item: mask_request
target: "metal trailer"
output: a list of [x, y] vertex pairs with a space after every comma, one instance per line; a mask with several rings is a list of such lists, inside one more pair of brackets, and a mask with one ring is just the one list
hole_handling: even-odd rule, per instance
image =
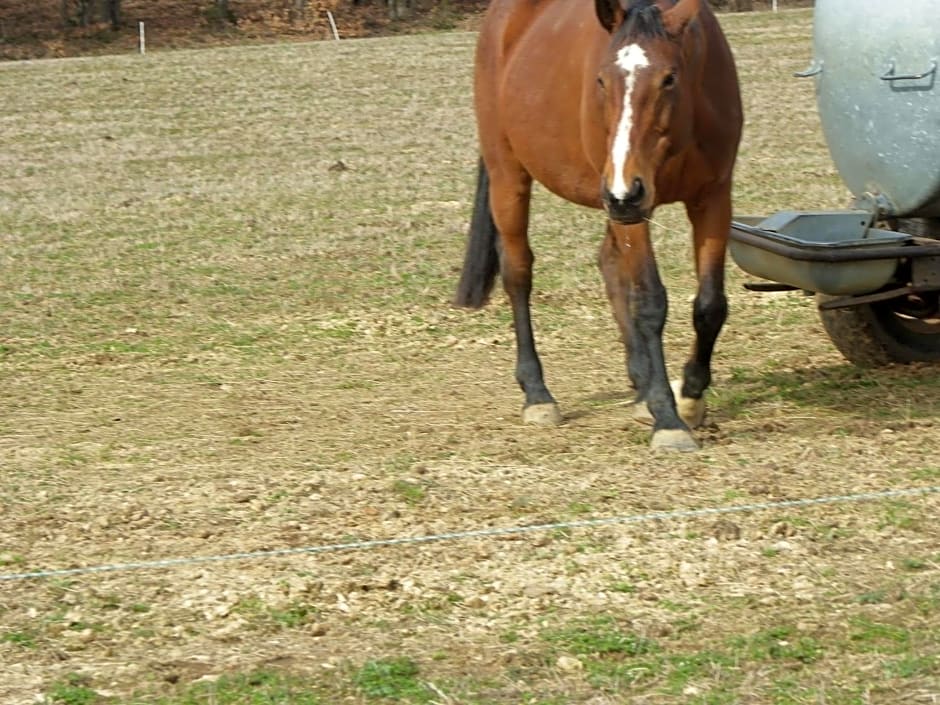
[[940, 90], [937, 86], [940, 56], [940, 0], [907, 0], [899, 3], [880, 0], [816, 0], [814, 15], [814, 58], [810, 67], [796, 76], [813, 77], [822, 127], [835, 166], [855, 199], [849, 210], [829, 212], [782, 212], [763, 219], [737, 219], [731, 227], [730, 255], [744, 271], [770, 281], [747, 285], [755, 290], [802, 290], [816, 296], [823, 324], [832, 341], [848, 360], [863, 366], [919, 361], [940, 361]]

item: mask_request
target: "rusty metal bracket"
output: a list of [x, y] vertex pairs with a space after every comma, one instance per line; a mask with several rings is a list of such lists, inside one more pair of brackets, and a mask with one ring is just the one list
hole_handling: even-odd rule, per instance
[[922, 257], [911, 260], [911, 277], [912, 285], [917, 291], [940, 290], [940, 257]]
[[915, 287], [911, 286], [907, 286], [866, 295], [854, 296], [847, 296], [825, 301], [819, 304], [819, 309], [828, 310], [863, 305], [898, 298], [916, 293]]

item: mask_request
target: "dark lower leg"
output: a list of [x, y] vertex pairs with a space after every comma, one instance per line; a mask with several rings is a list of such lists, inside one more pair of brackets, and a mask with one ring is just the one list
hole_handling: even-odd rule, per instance
[[667, 295], [654, 264], [651, 260], [633, 289], [632, 319], [636, 342], [630, 353], [635, 355], [641, 350], [648, 366], [648, 375], [645, 389], [641, 390], [654, 421], [654, 431], [665, 429], [677, 429], [688, 430], [687, 426], [679, 417], [667, 374], [662, 343], [662, 335], [666, 319], [668, 304]]
[[727, 317], [728, 308], [726, 297], [723, 290], [723, 283], [719, 278], [717, 282], [715, 277], [707, 276], [701, 282], [693, 307], [693, 322], [696, 333], [696, 339], [691, 356], [684, 368], [682, 395], [689, 398], [700, 398], [711, 382], [711, 360], [716, 340]]
[[511, 302], [517, 353], [516, 378], [525, 395], [525, 406], [555, 403], [544, 382], [542, 367], [537, 354], [530, 313], [530, 298], [532, 283], [532, 269], [534, 258], [528, 243], [528, 213], [532, 179], [516, 165], [504, 164], [490, 172], [490, 202], [494, 219], [500, 234], [500, 269], [505, 290]]
[[531, 321], [529, 301], [531, 286], [531, 269], [528, 269], [528, 277], [503, 274], [506, 288], [512, 304], [517, 351], [516, 378], [525, 395], [525, 406], [555, 402], [544, 382], [542, 367], [537, 353]]
[[728, 314], [728, 305], [724, 290], [724, 269], [727, 238], [731, 220], [730, 184], [726, 184], [700, 203], [687, 205], [687, 212], [692, 223], [697, 275], [699, 283], [698, 291], [693, 306], [693, 321], [696, 337], [691, 355], [684, 368], [682, 395], [687, 398], [700, 399], [711, 382], [711, 360], [716, 341]]
[[599, 253], [598, 266], [602, 274], [614, 317], [620, 331], [625, 350], [626, 366], [629, 379], [637, 393], [636, 402], [645, 400], [650, 372], [649, 356], [645, 347], [636, 345], [636, 333], [632, 331], [633, 323], [630, 311], [630, 283], [623, 265], [623, 253], [616, 234], [608, 224], [607, 232]]

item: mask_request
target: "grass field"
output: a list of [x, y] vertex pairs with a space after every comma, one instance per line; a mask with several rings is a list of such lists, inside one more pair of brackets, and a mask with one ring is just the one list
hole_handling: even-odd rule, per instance
[[[622, 353], [593, 260], [603, 229], [601, 216], [537, 192], [532, 219], [537, 268], [534, 314], [547, 379], [568, 419], [552, 431], [522, 427], [508, 308], [501, 294], [479, 313], [451, 309], [472, 195], [476, 154], [470, 92], [472, 33], [0, 65], [0, 542], [0, 574], [308, 546], [351, 541], [940, 485], [940, 377], [928, 366], [861, 371], [846, 364], [826, 339], [810, 300], [795, 294], [747, 294], [744, 275], [729, 264], [731, 317], [718, 346], [702, 451], [689, 457], [656, 456], [647, 449], [648, 429], [631, 421]], [[940, 701], [940, 497], [931, 495], [405, 546], [0, 582], [0, 703], [101, 704], [411, 703], [560, 705], [567, 703], [842, 705], [929, 703]], [[810, 14], [798, 11], [722, 18], [738, 59], [748, 119], [735, 188], [738, 214], [845, 206], [848, 199], [821, 140], [811, 83], [789, 77], [810, 60]], [[669, 368], [677, 372], [692, 341], [688, 300], [695, 288], [682, 209], [664, 208], [656, 214], [657, 254], [673, 307], [666, 337]]]

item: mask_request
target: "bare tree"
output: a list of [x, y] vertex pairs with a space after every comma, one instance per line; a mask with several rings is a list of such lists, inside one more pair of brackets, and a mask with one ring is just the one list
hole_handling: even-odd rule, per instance
[[87, 27], [99, 21], [104, 20], [108, 21], [113, 30], [119, 30], [121, 22], [121, 0], [61, 0], [61, 12], [63, 25], [67, 27], [72, 26]]
[[299, 20], [302, 21], [306, 18], [308, 0], [289, 0], [289, 5], [288, 12], [290, 21], [293, 23]]
[[389, 18], [395, 20], [406, 18], [411, 16], [413, 8], [412, 0], [388, 0]]
[[753, 0], [709, 0], [710, 4], [717, 9], [735, 12], [753, 11]]
[[218, 27], [221, 27], [227, 24], [236, 24], [236, 15], [231, 8], [228, 0], [212, 0], [212, 4], [204, 14], [210, 22]]
[[61, 5], [63, 25], [67, 27], [77, 25], [81, 27], [87, 27], [91, 22], [93, 18], [94, 0], [62, 0]]
[[120, 28], [121, 22], [121, 0], [106, 0], [106, 4], [107, 18], [112, 29], [116, 31]]

